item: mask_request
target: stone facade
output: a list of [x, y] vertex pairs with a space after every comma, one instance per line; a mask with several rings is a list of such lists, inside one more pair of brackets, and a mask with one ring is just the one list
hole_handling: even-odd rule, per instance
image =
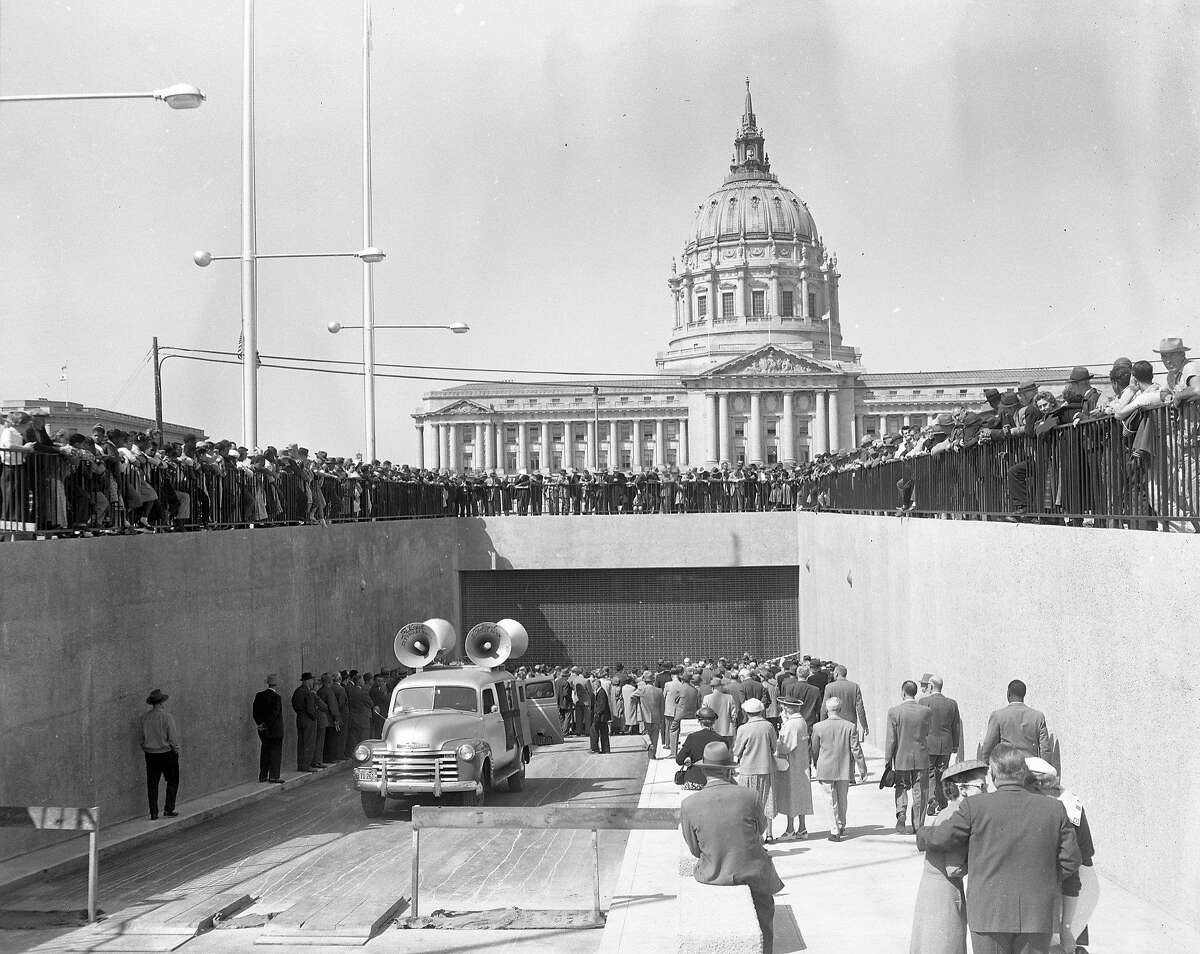
[[984, 387], [1010, 388], [1029, 377], [1057, 390], [1068, 380], [1070, 368], [1058, 368], [870, 374], [862, 368], [860, 352], [843, 341], [838, 298], [840, 277], [836, 255], [829, 253], [805, 202], [781, 184], [772, 170], [747, 83], [744, 110], [734, 141], [732, 162], [721, 186], [698, 205], [678, 264], [673, 260], [667, 283], [673, 305], [668, 347], [655, 356], [655, 377], [613, 380], [572, 380], [559, 385], [465, 385], [427, 393], [414, 418], [418, 434], [418, 466], [438, 469], [515, 471], [519, 469], [685, 467], [741, 462], [768, 465], [801, 463], [821, 453], [849, 448], [869, 435], [893, 432], [964, 404], [981, 405]]

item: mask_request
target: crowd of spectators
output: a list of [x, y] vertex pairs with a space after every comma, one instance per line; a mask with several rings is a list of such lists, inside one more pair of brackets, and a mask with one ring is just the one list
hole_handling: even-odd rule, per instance
[[158, 433], [131, 433], [97, 424], [88, 435], [54, 430], [45, 414], [13, 411], [0, 433], [0, 528], [45, 533], [116, 533], [417, 517], [657, 514], [829, 509], [1014, 519], [1200, 531], [1200, 363], [1187, 361], [1188, 348], [1180, 338], [1165, 338], [1157, 350], [1166, 373], [1158, 383], [1152, 362], [1118, 357], [1109, 373], [1110, 396], [1100, 394], [1087, 367], [1075, 367], [1060, 394], [1029, 379], [1013, 390], [986, 389], [983, 407], [962, 406], [895, 434], [864, 437], [858, 447], [791, 466], [722, 463], [719, 467], [489, 471], [438, 471], [354, 457], [338, 457], [294, 445], [250, 450], [229, 440], [164, 442]]

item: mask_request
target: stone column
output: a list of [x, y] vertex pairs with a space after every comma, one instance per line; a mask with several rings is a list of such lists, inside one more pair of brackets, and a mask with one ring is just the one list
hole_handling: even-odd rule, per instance
[[842, 450], [843, 442], [840, 424], [840, 389], [836, 389], [829, 394], [828, 409], [828, 417], [829, 447], [830, 451]]
[[424, 444], [425, 438], [425, 430], [422, 424], [416, 424], [417, 440], [417, 454], [416, 465], [418, 469], [424, 469], [425, 465], [425, 448]]
[[[715, 263], [710, 271], [709, 288], [708, 318], [710, 322], [714, 321], [719, 317], [720, 297], [719, 283]], [[719, 249], [713, 248], [713, 255], [719, 254]]]
[[[549, 421], [544, 420], [541, 425], [541, 470], [549, 470], [552, 466], [551, 435]], [[563, 457], [567, 457], [566, 452]]]
[[452, 471], [456, 471], [460, 469], [460, 432], [458, 423], [454, 423], [448, 426], [447, 456], [448, 462], [447, 467]]
[[911, 422], [911, 418], [909, 414], [904, 414], [902, 417], [902, 423], [905, 428], [909, 427]]
[[790, 390], [783, 392], [781, 425], [779, 431], [781, 445], [779, 458], [780, 462], [786, 465], [794, 465], [797, 459], [794, 422], [794, 393]]
[[718, 394], [719, 414], [719, 425], [720, 447], [719, 461], [732, 461], [732, 431], [729, 410], [729, 393], [723, 391]]
[[811, 447], [813, 455], [825, 453], [829, 450], [827, 420], [827, 396], [825, 391], [815, 391], [814, 396], [814, 413], [813, 425], [810, 429], [812, 443]]
[[448, 423], [443, 423], [440, 427], [440, 436], [439, 467], [440, 470], [448, 469], [452, 466], [450, 454], [451, 446], [451, 429], [452, 425]]
[[635, 470], [640, 468], [641, 447], [640, 420], [635, 418], [631, 422], [631, 467]]
[[665, 449], [665, 422], [661, 417], [656, 421], [655, 430], [655, 438], [654, 465], [659, 468], [663, 468], [666, 464]]
[[682, 288], [684, 303], [683, 314], [686, 325], [692, 324], [693, 320], [693, 298], [694, 294], [691, 276], [685, 277]]
[[739, 318], [745, 318], [749, 313], [746, 302], [746, 284], [745, 267], [743, 264], [739, 269], [737, 276], [737, 289], [736, 293], [734, 315]]
[[707, 441], [707, 454], [706, 465], [710, 467], [720, 462], [720, 425], [718, 405], [718, 397], [716, 392], [706, 394], [706, 406], [705, 434]]
[[799, 316], [811, 319], [811, 314], [809, 313], [808, 296], [809, 288], [808, 283], [807, 272], [801, 273], [800, 291], [801, 301], [798, 312]]
[[484, 466], [484, 424], [481, 422], [476, 422], [474, 426], [473, 463], [476, 470], [481, 470]]
[[688, 421], [685, 417], [678, 420], [678, 441], [677, 466], [681, 468], [690, 466], [690, 454], [688, 440]]
[[485, 469], [490, 470], [496, 468], [496, 425], [491, 419], [484, 423], [484, 437], [482, 445], [482, 465]]
[[596, 420], [594, 419], [587, 422], [587, 449], [585, 457], [585, 464], [588, 469], [594, 471], [598, 465], [598, 426]]
[[755, 391], [750, 394], [750, 409], [749, 432], [747, 436], [748, 463], [761, 465], [763, 463], [762, 434], [761, 392]]
[[517, 423], [518, 448], [517, 459], [517, 470], [524, 468], [528, 469], [528, 451], [527, 424], [524, 420]]
[[618, 421], [614, 419], [609, 419], [608, 458], [608, 468], [610, 471], [616, 469], [618, 460]]
[[765, 309], [768, 317], [780, 317], [781, 313], [779, 305], [779, 291], [778, 276], [776, 272], [773, 268], [769, 278], [769, 301]]

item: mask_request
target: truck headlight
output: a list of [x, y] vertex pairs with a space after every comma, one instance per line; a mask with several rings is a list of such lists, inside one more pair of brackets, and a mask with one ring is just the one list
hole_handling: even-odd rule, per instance
[[359, 744], [354, 750], [353, 755], [356, 760], [362, 762], [368, 761], [371, 758], [372, 752], [371, 748], [365, 744]]
[[470, 762], [469, 761], [473, 760], [476, 754], [476, 749], [471, 743], [465, 743], [459, 746], [456, 753], [459, 759]]

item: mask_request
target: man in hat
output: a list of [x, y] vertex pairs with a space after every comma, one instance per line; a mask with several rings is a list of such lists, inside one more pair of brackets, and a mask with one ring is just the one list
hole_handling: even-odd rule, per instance
[[664, 692], [656, 684], [653, 676], [647, 671], [643, 675], [641, 684], [633, 694], [637, 701], [641, 721], [644, 725], [648, 738], [647, 752], [651, 759], [657, 759], [659, 742], [665, 720], [664, 709], [665, 705]]
[[297, 772], [316, 771], [320, 766], [315, 763], [317, 739], [318, 699], [313, 687], [313, 674], [305, 671], [300, 678], [300, 684], [293, 693], [291, 704], [296, 714], [297, 742]]
[[1200, 399], [1200, 362], [1189, 362], [1186, 354], [1191, 349], [1184, 344], [1182, 339], [1177, 337], [1168, 337], [1161, 340], [1158, 349], [1154, 349], [1160, 356], [1167, 373], [1163, 396], [1165, 401], [1187, 402]]
[[931, 711], [916, 701], [917, 685], [911, 679], [902, 682], [902, 701], [888, 711], [885, 756], [893, 768], [897, 833], [906, 833], [906, 819], [908, 812], [909, 790], [912, 794], [911, 818], [914, 831], [921, 825], [925, 815], [926, 779], [929, 772], [929, 760], [926, 745], [932, 718]]
[[684, 840], [693, 856], [699, 859], [695, 874], [696, 882], [714, 885], [745, 885], [749, 887], [763, 938], [763, 954], [773, 954], [774, 895], [785, 887], [762, 843], [763, 817], [755, 797], [749, 789], [733, 784], [730, 777], [734, 769], [732, 754], [723, 742], [713, 741], [705, 744], [702, 760], [694, 764], [705, 774], [705, 785], [683, 801], [680, 811], [680, 826]]
[[846, 666], [839, 664], [834, 666], [834, 679], [825, 686], [823, 703], [835, 695], [841, 700], [840, 711], [849, 722], [857, 719], [856, 723], [860, 728], [860, 739], [865, 740], [870, 732], [860, 686], [847, 678], [848, 671]]
[[159, 779], [166, 778], [166, 790], [162, 814], [166, 817], [176, 817], [176, 801], [179, 784], [179, 762], [180, 738], [177, 726], [172, 716], [166, 712], [164, 706], [169, 697], [159, 689], [154, 689], [145, 700], [151, 708], [139, 719], [139, 744], [144, 753], [147, 779], [147, 792], [151, 821], [159, 818], [158, 797]]
[[715, 674], [709, 692], [702, 700], [702, 708], [714, 713], [713, 729], [720, 739], [732, 748], [733, 739], [740, 717], [738, 706], [732, 695], [726, 690], [723, 678]]
[[683, 721], [694, 718], [701, 703], [700, 695], [683, 666], [675, 666], [672, 671], [673, 680], [664, 687], [664, 714], [667, 726], [668, 742], [671, 757], [675, 758], [678, 752], [680, 734]]
[[277, 689], [278, 675], [273, 673], [266, 676], [266, 688], [257, 693], [253, 701], [252, 714], [260, 740], [259, 782], [282, 784], [280, 777], [284, 728], [282, 701]]
[[1026, 684], [1017, 678], [1008, 683], [1006, 706], [991, 713], [980, 749], [980, 758], [986, 760], [997, 745], [1004, 743], [1019, 749], [1026, 755], [1035, 755], [1048, 760], [1052, 754], [1045, 716], [1042, 712], [1027, 706], [1024, 701], [1027, 690]]
[[838, 842], [843, 841], [846, 823], [848, 791], [856, 767], [861, 781], [867, 777], [867, 767], [854, 724], [840, 717], [841, 700], [835, 696], [826, 703], [828, 717], [814, 727], [810, 742], [811, 755], [815, 770], [814, 775], [829, 799], [833, 818], [833, 822], [829, 840]]
[[1077, 873], [1082, 859], [1074, 828], [1062, 804], [1025, 787], [1029, 773], [1023, 752], [1005, 743], [996, 746], [989, 761], [995, 791], [966, 798], [952, 817], [937, 826], [920, 828], [917, 835], [917, 849], [967, 849], [970, 867], [967, 894], [967, 916], [975, 954], [1007, 954], [1012, 951], [1045, 954], [1049, 948], [1060, 884]]

